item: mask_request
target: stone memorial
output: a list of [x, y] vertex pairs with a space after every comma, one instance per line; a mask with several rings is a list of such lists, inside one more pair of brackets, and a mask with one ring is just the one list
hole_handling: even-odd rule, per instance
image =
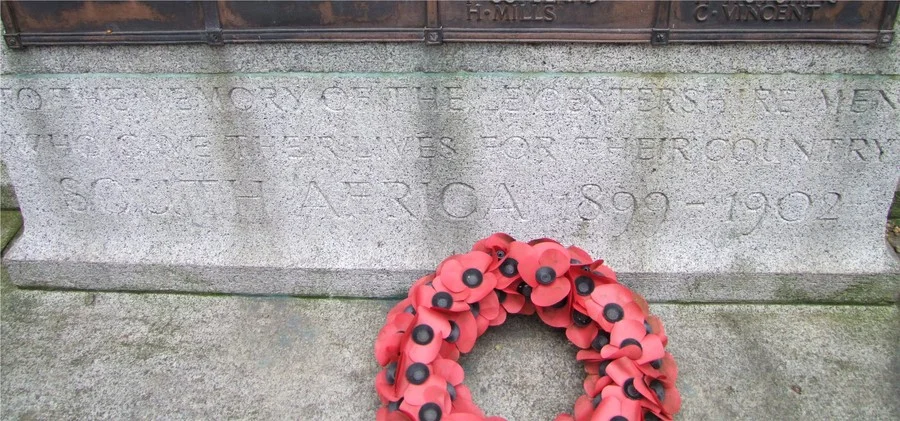
[[[108, 56], [94, 49], [4, 49], [0, 97], [2, 154], [25, 219], [25, 230], [4, 256], [12, 282], [22, 286], [382, 297], [400, 295], [414, 278], [434, 268], [440, 260], [494, 231], [505, 231], [519, 238], [551, 237], [585, 247], [608, 261], [624, 282], [653, 300], [744, 300], [881, 301], [895, 299], [900, 264], [884, 242], [884, 223], [900, 171], [900, 86], [897, 47], [779, 45], [671, 46], [471, 45], [435, 46], [404, 44], [122, 47]], [[443, 16], [465, 20], [465, 13], [454, 10]]]

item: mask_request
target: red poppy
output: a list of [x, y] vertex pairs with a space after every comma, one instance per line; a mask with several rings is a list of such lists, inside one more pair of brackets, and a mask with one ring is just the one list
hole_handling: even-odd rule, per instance
[[601, 357], [605, 359], [617, 359], [623, 357], [634, 360], [636, 364], [648, 364], [665, 356], [665, 349], [659, 337], [654, 334], [647, 334], [643, 323], [633, 320], [623, 320], [615, 324], [610, 335], [610, 343], [601, 349]]
[[459, 414], [454, 419], [475, 419], [482, 420], [484, 415], [478, 407], [473, 403], [470, 391], [466, 386], [461, 383], [464, 381], [464, 372], [461, 366], [455, 361], [447, 359], [440, 359], [435, 362], [434, 366], [435, 374], [447, 380], [446, 388], [451, 402], [451, 414]]
[[460, 353], [468, 353], [473, 349], [478, 335], [478, 329], [475, 316], [470, 310], [457, 313], [448, 313], [449, 318], [450, 332], [443, 342], [440, 353], [441, 357], [455, 360], [459, 358]]
[[511, 243], [510, 257], [521, 256], [518, 260], [518, 270], [523, 280], [532, 288], [531, 300], [537, 307], [548, 307], [558, 303], [568, 295], [571, 289], [571, 284], [565, 276], [570, 266], [570, 258], [567, 250], [556, 242], [544, 241], [529, 247], [518, 242]]
[[553, 239], [545, 237], [541, 237], [543, 238], [534, 239], [528, 242], [527, 244], [532, 246], [543, 243], [551, 243], [562, 246], [561, 245], [558, 241], [557, 241]]
[[566, 327], [566, 335], [569, 340], [578, 347], [583, 349], [590, 348], [593, 341], [598, 334], [600, 329], [598, 324], [588, 314], [587, 303], [590, 299], [590, 292], [594, 290], [595, 280], [578, 276], [577, 282], [573, 282], [572, 274], [570, 269], [570, 274], [566, 276], [574, 283], [567, 299], [571, 302], [570, 311], [569, 323]]
[[507, 313], [516, 314], [523, 314], [528, 303], [527, 298], [518, 291], [518, 284], [509, 285], [505, 288], [496, 290], [496, 295], [498, 296], [498, 300], [502, 307]]
[[584, 366], [589, 375], [584, 379], [583, 387], [587, 396], [593, 399], [607, 386], [614, 383], [611, 377], [607, 376], [606, 369], [612, 362], [611, 360], [607, 360], [597, 363], [588, 363]]
[[502, 324], [506, 318], [506, 312], [502, 310], [498, 296], [493, 294], [489, 294], [477, 303], [472, 303], [470, 310], [475, 317], [478, 337], [485, 333], [488, 327]]
[[[605, 371], [614, 384], [618, 386], [629, 399], [634, 401], [645, 407], [653, 407], [658, 405], [659, 400], [654, 392], [645, 381], [645, 376], [637, 367], [634, 362], [626, 358], [619, 358], [611, 362], [606, 366]], [[609, 389], [608, 385], [604, 390]]]
[[399, 405], [395, 408], [389, 404], [381, 407], [379, 409], [376, 413], [376, 421], [409, 421], [414, 420], [410, 416], [403, 412], [399, 410]]
[[575, 323], [566, 328], [566, 337], [576, 346], [583, 349], [590, 348], [594, 339], [599, 332], [599, 327], [595, 322], [591, 321], [588, 325], [581, 326]]
[[662, 321], [657, 317], [653, 315], [648, 315], [646, 319], [646, 327], [649, 333], [652, 333], [658, 336], [661, 340], [664, 346], [668, 345], [667, 344], [667, 337]]
[[[426, 364], [414, 362], [407, 359], [401, 359], [396, 375], [396, 389], [403, 398], [400, 409], [407, 408], [406, 412], [413, 414], [419, 413], [417, 407], [431, 403], [438, 405], [443, 413], [449, 412], [451, 402], [447, 386], [447, 380], [436, 372], [435, 364]], [[416, 408], [413, 413], [409, 408]]]
[[398, 359], [388, 362], [375, 378], [375, 383], [376, 390], [383, 403], [395, 401], [399, 401], [403, 396], [397, 385], [397, 378], [399, 371], [400, 362], [403, 357], [399, 357]]
[[576, 401], [574, 407], [574, 421], [589, 421], [595, 407], [590, 396], [585, 395], [581, 395]]
[[631, 292], [628, 288], [620, 284], [608, 284], [596, 287], [591, 294], [591, 300], [585, 300], [586, 309], [591, 318], [599, 323], [601, 328], [607, 332], [611, 331], [614, 323], [624, 320], [635, 320], [643, 322], [645, 319], [645, 314], [637, 303], [634, 302]]
[[671, 415], [663, 414], [660, 410], [656, 410], [645, 408], [643, 416], [645, 421], [672, 421], [673, 419]]
[[591, 374], [586, 377], [583, 384], [583, 387], [586, 393], [586, 396], [592, 399], [596, 398], [605, 387], [613, 383], [612, 379], [608, 376], [600, 376], [595, 374]]
[[570, 252], [571, 264], [570, 274], [573, 280], [580, 276], [590, 276], [596, 280], [601, 284], [606, 284], [617, 283], [616, 275], [609, 266], [604, 264], [604, 260], [601, 259], [593, 260], [587, 252], [582, 249], [575, 246], [570, 246], [566, 249]]
[[413, 313], [414, 307], [413, 309], [412, 300], [408, 297], [395, 304], [388, 312], [387, 317], [388, 322], [401, 313]]
[[455, 386], [456, 398], [452, 400], [452, 412], [454, 413], [458, 412], [476, 415], [479, 419], [483, 419], [484, 415], [482, 411], [477, 406], [473, 401], [470, 389], [466, 386], [462, 384], [457, 385], [459, 386]]
[[572, 303], [570, 294], [567, 294], [562, 300], [550, 306], [546, 307], [536, 306], [536, 312], [541, 320], [549, 326], [560, 328], [568, 328], [572, 323], [572, 319], [573, 315], [572, 310]]
[[451, 409], [449, 404], [443, 405], [438, 402], [428, 402], [418, 405], [410, 403], [408, 399], [404, 399], [400, 404], [400, 410], [408, 414], [415, 414], [411, 416], [413, 420], [437, 420], [446, 418], [446, 414], [450, 413]]
[[434, 361], [437, 357], [446, 337], [451, 334], [451, 327], [446, 315], [424, 307], [420, 307], [415, 317], [415, 321], [405, 330], [409, 338], [405, 342], [403, 353], [408, 356], [410, 360], [414, 362], [427, 363]]
[[375, 351], [376, 359], [380, 365], [385, 366], [390, 360], [395, 360], [399, 355], [402, 338], [416, 317], [410, 313], [401, 312], [394, 315], [392, 319], [390, 318], [383, 328], [380, 331], [376, 339], [375, 346]]
[[647, 408], [664, 419], [671, 419], [673, 415], [680, 410], [681, 402], [681, 397], [679, 392], [675, 386], [675, 383], [659, 379], [650, 379], [645, 376], [644, 380], [651, 391], [653, 392], [649, 399], [652, 405], [643, 405]]
[[431, 308], [438, 311], [449, 312], [459, 312], [469, 310], [469, 305], [465, 300], [444, 290], [440, 290], [436, 289], [434, 284], [424, 284], [410, 291], [412, 299], [413, 305], [416, 308], [420, 307]]
[[515, 240], [509, 235], [501, 233], [496, 233], [475, 243], [473, 247], [473, 251], [478, 251], [486, 253], [490, 255], [494, 258], [489, 267], [488, 266], [488, 271], [493, 271], [499, 268], [501, 264], [505, 259], [508, 254], [510, 245]]
[[613, 419], [618, 416], [623, 417], [629, 421], [636, 421], [642, 419], [642, 413], [640, 404], [626, 395], [622, 387], [615, 385], [611, 385], [604, 388], [600, 394], [600, 399], [597, 406], [592, 414], [591, 421], [608, 421]]
[[478, 302], [492, 292], [497, 283], [495, 275], [487, 270], [492, 261], [492, 256], [480, 251], [473, 251], [465, 254], [453, 256], [443, 261], [438, 268], [434, 282], [436, 289], [447, 291], [457, 297], [461, 298], [470, 303]]
[[646, 364], [639, 365], [638, 367], [647, 377], [663, 380], [674, 385], [676, 383], [678, 374], [678, 368], [671, 354], [666, 352], [664, 356], [660, 359], [652, 361]]

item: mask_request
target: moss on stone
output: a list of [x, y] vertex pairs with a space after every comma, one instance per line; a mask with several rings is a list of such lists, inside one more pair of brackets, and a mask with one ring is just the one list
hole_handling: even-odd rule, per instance
[[0, 250], [4, 250], [9, 243], [22, 226], [22, 217], [19, 211], [10, 210], [8, 211], [0, 211], [0, 231]]

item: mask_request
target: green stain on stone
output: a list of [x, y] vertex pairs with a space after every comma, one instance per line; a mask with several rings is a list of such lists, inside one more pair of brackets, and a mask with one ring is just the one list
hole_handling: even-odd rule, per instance
[[893, 202], [890, 208], [888, 218], [890, 220], [896, 220], [897, 224], [900, 225], [900, 191], [894, 193], [894, 197]]
[[774, 292], [774, 298], [776, 302], [793, 303], [832, 303], [863, 304], [874, 305], [895, 303], [898, 298], [897, 281], [874, 280], [864, 281], [851, 285], [841, 290], [826, 294], [815, 291], [796, 288], [796, 285], [803, 285], [798, 278], [790, 276], [783, 276], [778, 278], [778, 284]]
[[0, 211], [0, 231], [0, 250], [4, 250], [9, 243], [22, 226], [23, 220], [20, 212], [11, 210], [9, 211]]
[[808, 292], [794, 287], [800, 282], [796, 277], [783, 276], [778, 278], [778, 285], [774, 292], [775, 301], [788, 302], [807, 302], [815, 299]]
[[866, 304], [887, 303], [895, 302], [897, 298], [897, 283], [869, 281], [865, 281], [850, 286], [844, 290], [836, 292], [828, 297], [829, 301], [843, 302], [866, 303]]

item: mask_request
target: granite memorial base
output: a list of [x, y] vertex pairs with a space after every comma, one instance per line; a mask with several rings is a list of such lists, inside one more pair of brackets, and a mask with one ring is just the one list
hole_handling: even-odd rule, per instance
[[25, 220], [25, 230], [4, 256], [12, 281], [21, 286], [121, 290], [157, 290], [381, 297], [401, 295], [416, 277], [434, 268], [446, 255], [467, 250], [475, 240], [499, 230], [523, 239], [548, 236], [586, 248], [609, 263], [625, 283], [656, 301], [893, 301], [899, 288], [897, 259], [884, 243], [884, 224], [900, 171], [900, 80], [891, 75], [828, 74], [433, 72], [404, 71], [387, 73], [307, 72], [212, 74], [185, 73], [5, 74], [0, 82], [2, 153]]

